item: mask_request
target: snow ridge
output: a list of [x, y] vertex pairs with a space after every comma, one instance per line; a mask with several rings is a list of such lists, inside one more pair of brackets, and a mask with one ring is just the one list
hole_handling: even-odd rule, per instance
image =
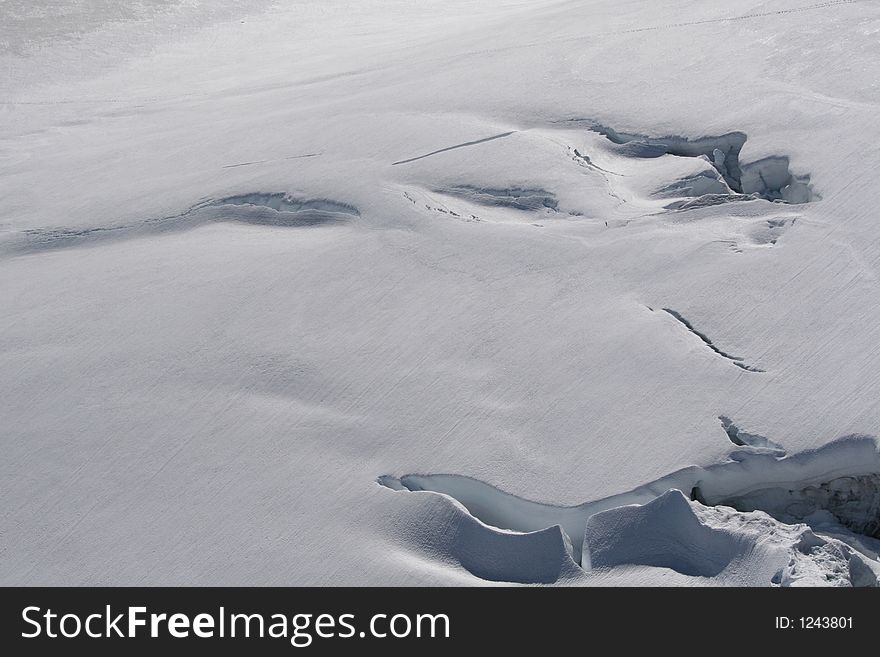
[[[880, 572], [876, 557], [862, 555], [856, 534], [880, 539], [880, 458], [874, 438], [852, 435], [816, 450], [779, 458], [776, 451], [758, 450], [733, 454], [733, 460], [706, 468], [690, 467], [625, 493], [571, 507], [564, 507], [532, 501], [507, 493], [474, 478], [450, 474], [383, 476], [378, 479], [379, 484], [397, 491], [428, 492], [449, 498], [491, 534], [512, 532], [530, 536], [556, 526], [570, 539], [570, 556], [585, 569], [607, 568], [623, 563], [667, 567], [687, 575], [713, 578], [736, 562], [738, 570], [764, 562], [756, 546], [765, 544], [769, 527], [774, 538], [772, 553], [803, 570], [805, 561], [812, 559], [810, 569], [822, 569], [816, 560], [832, 554], [833, 571], [847, 574], [832, 579], [839, 584], [876, 584], [876, 576], [865, 578], [864, 573]], [[836, 538], [815, 536], [808, 526], [813, 520], [834, 528]], [[778, 566], [773, 571], [773, 583], [791, 583], [800, 578]], [[518, 571], [517, 581], [529, 580], [528, 574]], [[839, 539], [853, 537], [851, 546]], [[690, 501], [684, 498], [682, 491], [690, 491]], [[765, 555], [768, 563], [778, 561]]]

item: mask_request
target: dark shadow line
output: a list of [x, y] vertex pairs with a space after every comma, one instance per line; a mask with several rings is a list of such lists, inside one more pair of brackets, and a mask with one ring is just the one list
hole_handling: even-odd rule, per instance
[[716, 354], [728, 360], [741, 369], [752, 372], [763, 372], [765, 371], [755, 367], [744, 363], [742, 358], [725, 352], [718, 348], [707, 335], [699, 331], [685, 318], [681, 314], [674, 310], [669, 308], [663, 308], [662, 310], [670, 315], [683, 325], [703, 342]]
[[510, 131], [507, 132], [484, 138], [455, 145], [430, 152], [422, 155], [392, 163], [392, 166], [411, 162], [432, 156], [433, 155], [452, 150], [482, 143], [506, 137], [517, 131]]

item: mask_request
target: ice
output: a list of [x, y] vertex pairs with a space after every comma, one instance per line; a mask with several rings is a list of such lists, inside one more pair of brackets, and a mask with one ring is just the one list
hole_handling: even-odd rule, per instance
[[[878, 564], [873, 525], [880, 390], [880, 227], [875, 210], [880, 92], [876, 79], [880, 6], [872, 2], [690, 3], [682, 16], [669, 3], [541, 0], [136, 1], [5, 1], [0, 7], [0, 442], [3, 454], [0, 583], [8, 585], [479, 585], [490, 582], [585, 584], [770, 584], [871, 581], [847, 550]], [[637, 543], [599, 552], [607, 567], [580, 568], [587, 519], [614, 510], [625, 536], [641, 518], [662, 537], [667, 563], [653, 565]], [[679, 550], [682, 529], [717, 552], [698, 555]], [[789, 537], [766, 551], [754, 534], [761, 525]], [[673, 489], [690, 498], [661, 513], [652, 504]], [[401, 491], [375, 484], [382, 474], [400, 482]], [[807, 528], [819, 539], [792, 549]]]
[[607, 569], [623, 565], [638, 565], [670, 569], [693, 578], [714, 578], [732, 583], [755, 585], [808, 586], [877, 586], [877, 577], [866, 558], [835, 539], [820, 538], [804, 525], [781, 525], [761, 513], [731, 514], [724, 509], [712, 509], [687, 500], [680, 491], [672, 490], [645, 505], [619, 507], [591, 516], [586, 526], [584, 565], [592, 568]]
[[[687, 576], [711, 578], [742, 571], [759, 574], [769, 567], [779, 583], [877, 585], [876, 579], [865, 578], [864, 573], [880, 572], [876, 554], [866, 550], [857, 535], [876, 539], [880, 517], [880, 454], [872, 439], [852, 437], [828, 444], [819, 450], [780, 458], [778, 447], [737, 454], [736, 459], [706, 468], [686, 468], [644, 486], [606, 498], [565, 507], [522, 499], [473, 478], [451, 475], [407, 475], [399, 479], [383, 475], [377, 482], [395, 491], [431, 492], [447, 498], [478, 522], [463, 545], [475, 551], [490, 552], [499, 532], [514, 532], [526, 538], [556, 528], [572, 540], [569, 546], [572, 558], [587, 572], [626, 564], [669, 568]], [[498, 550], [494, 561], [514, 570], [522, 558], [511, 541]], [[797, 565], [787, 579], [775, 576], [790, 562]], [[814, 525], [829, 535], [819, 538], [807, 527]], [[545, 560], [555, 569], [558, 560], [553, 552]], [[835, 573], [824, 579], [814, 573], [830, 569]], [[527, 581], [521, 572], [514, 581]], [[763, 584], [759, 576], [748, 583]], [[689, 491], [690, 503], [680, 491]], [[761, 551], [771, 545], [773, 554]], [[766, 534], [782, 539], [765, 540]], [[480, 571], [465, 567], [478, 577]]]

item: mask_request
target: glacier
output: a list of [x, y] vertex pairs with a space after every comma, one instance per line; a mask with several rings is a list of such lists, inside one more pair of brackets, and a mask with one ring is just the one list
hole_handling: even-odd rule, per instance
[[571, 0], [352, 0], [275, 3], [264, 0], [112, 2], [6, 0], [0, 7], [0, 487], [0, 583], [7, 585], [755, 585], [876, 585], [878, 572], [878, 437], [880, 433], [880, 223], [875, 205], [880, 126], [880, 5], [864, 0], [723, 2]]

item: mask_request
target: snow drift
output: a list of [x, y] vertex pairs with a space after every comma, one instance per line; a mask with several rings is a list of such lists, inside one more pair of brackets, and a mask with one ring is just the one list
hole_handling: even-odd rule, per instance
[[[837, 436], [880, 436], [880, 303], [880, 226], [876, 212], [880, 90], [876, 80], [880, 7], [876, 2], [784, 0], [774, 3], [516, 0], [156, 1], [5, 0], [0, 9], [0, 488], [0, 583], [8, 585], [482, 585], [488, 581], [624, 585], [758, 584], [819, 581], [833, 562], [835, 582], [860, 581], [848, 549], [876, 564], [876, 447], [872, 440]], [[642, 521], [657, 532], [666, 566], [609, 530], [617, 516], [622, 536]], [[374, 485], [382, 473], [397, 474], [402, 492]], [[619, 508], [586, 540], [587, 520]], [[778, 546], [754, 537], [760, 526], [780, 537]], [[584, 553], [609, 566], [579, 568]], [[719, 553], [686, 552], [690, 539]], [[668, 499], [644, 509], [673, 489], [691, 501]]]
[[[523, 499], [471, 478], [452, 475], [407, 475], [398, 479], [383, 475], [378, 483], [394, 490], [427, 491], [450, 497], [479, 522], [484, 531], [471, 534], [472, 550], [489, 549], [485, 537], [506, 529], [528, 536], [556, 527], [571, 539], [571, 557], [586, 569], [632, 564], [670, 568], [688, 576], [716, 577], [735, 563], [757, 572], [772, 566], [775, 583], [789, 583], [799, 578], [792, 575], [775, 575], [785, 570], [778, 562], [816, 561], [808, 568], [830, 568], [835, 574], [826, 578], [835, 584], [876, 585], [876, 577], [863, 575], [880, 569], [875, 554], [864, 556], [857, 550], [858, 538], [850, 546], [835, 538], [819, 538], [806, 527], [814, 518], [848, 533], [880, 539], [880, 457], [875, 440], [867, 437], [847, 437], [817, 450], [780, 458], [776, 449], [732, 453], [732, 461], [705, 468], [686, 468], [632, 491], [571, 507], [559, 507]], [[517, 569], [516, 581], [542, 581]], [[808, 584], [826, 583], [826, 579], [809, 577]], [[763, 538], [768, 534], [784, 538], [768, 542]], [[692, 503], [683, 497], [681, 491], [689, 491]], [[772, 551], [773, 557], [763, 554], [758, 547]]]

